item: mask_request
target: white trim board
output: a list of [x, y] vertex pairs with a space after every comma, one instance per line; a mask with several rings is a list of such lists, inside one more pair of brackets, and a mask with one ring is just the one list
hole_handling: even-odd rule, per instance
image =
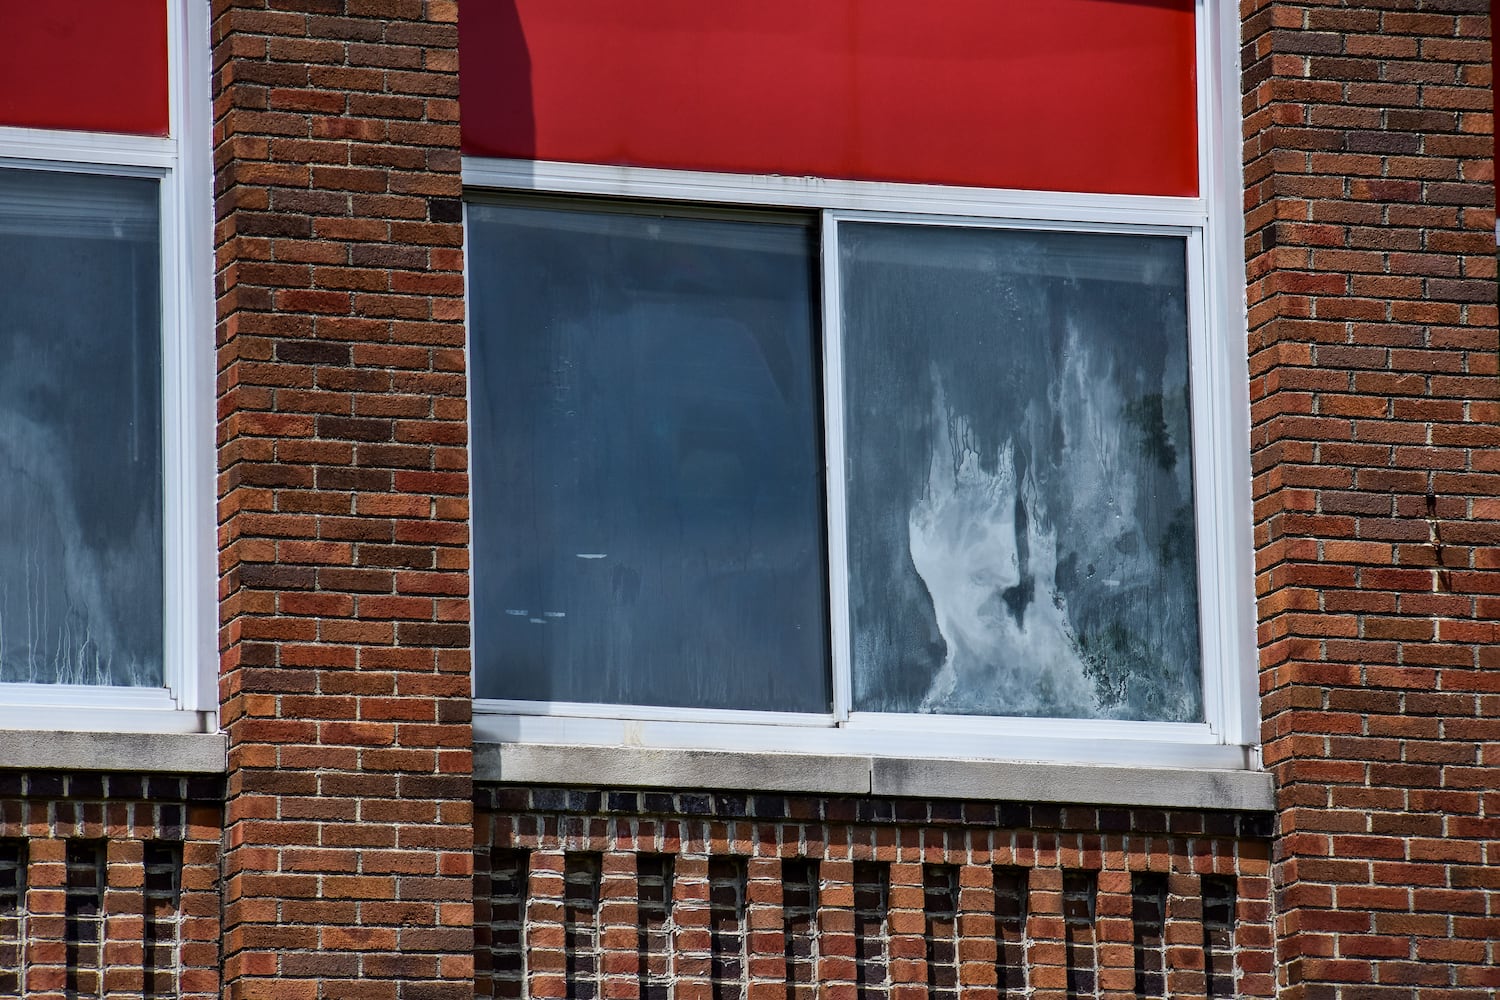
[[1042, 192], [785, 176], [742, 174], [465, 156], [462, 161], [463, 183], [477, 192], [490, 189], [749, 206], [942, 215], [973, 219], [984, 218], [1201, 227], [1206, 221], [1207, 207], [1203, 198]]
[[483, 742], [585, 746], [742, 751], [754, 753], [854, 754], [919, 759], [1042, 761], [1088, 764], [1240, 770], [1256, 769], [1260, 761], [1252, 749], [1214, 741], [1206, 726], [1195, 726], [1197, 739], [1161, 730], [1172, 725], [1145, 723], [1131, 735], [1088, 724], [1096, 720], [973, 720], [971, 727], [947, 727], [948, 717], [928, 719], [921, 728], [900, 725], [900, 717], [853, 717], [851, 725], [839, 727], [769, 726], [726, 719], [714, 722], [496, 714], [482, 701], [476, 702], [473, 723], [476, 744]]
[[33, 160], [46, 161], [53, 169], [101, 172], [93, 168], [110, 166], [154, 168], [157, 172], [175, 167], [177, 160], [177, 142], [169, 138], [10, 127], [0, 127], [0, 158], [24, 161]]

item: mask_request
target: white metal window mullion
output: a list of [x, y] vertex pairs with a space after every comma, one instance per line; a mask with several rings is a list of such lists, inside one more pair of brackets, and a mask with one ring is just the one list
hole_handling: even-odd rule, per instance
[[[1242, 121], [1239, 93], [1240, 22], [1234, 5], [1196, 0], [1200, 195], [1207, 214], [1193, 259], [1202, 271], [1192, 286], [1202, 305], [1194, 322], [1193, 353], [1205, 363], [1193, 371], [1195, 489], [1198, 493], [1201, 606], [1204, 610], [1205, 681], [1210, 673], [1219, 687], [1204, 692], [1219, 714], [1208, 718], [1223, 743], [1253, 747], [1259, 743], [1253, 545], [1250, 512], [1249, 374], [1244, 349], [1246, 325], [1246, 279], [1243, 254], [1243, 170], [1240, 153]], [[1205, 476], [1195, 470], [1200, 463], [1211, 467]]]
[[1233, 349], [1244, 342], [1223, 319], [1234, 311], [1224, 300], [1230, 294], [1220, 275], [1223, 268], [1214, 234], [1198, 231], [1189, 239], [1189, 284], [1192, 441], [1199, 580], [1200, 621], [1206, 718], [1222, 743], [1252, 745], [1259, 742], [1254, 719], [1247, 719], [1247, 712], [1255, 707], [1252, 666], [1254, 659], [1253, 591], [1248, 585], [1254, 572], [1247, 536], [1249, 519], [1244, 517], [1248, 479], [1248, 400], [1235, 378], [1247, 378], [1243, 361], [1236, 362]]
[[163, 271], [172, 273], [164, 290], [163, 372], [165, 433], [165, 576], [167, 677], [181, 709], [203, 713], [205, 728], [214, 730], [213, 715], [218, 708], [217, 679], [214, 411], [212, 189], [210, 33], [206, 6], [169, 0], [170, 129], [175, 156], [173, 170], [163, 185]]
[[159, 184], [161, 325], [160, 336], [162, 503], [163, 682], [179, 707], [185, 707], [197, 685], [191, 671], [183, 663], [189, 647], [183, 624], [195, 602], [191, 582], [183, 579], [190, 541], [183, 527], [189, 519], [182, 488], [188, 463], [182, 445], [191, 432], [183, 425], [190, 412], [187, 405], [188, 388], [182, 384], [185, 365], [183, 328], [185, 317], [180, 306], [185, 276], [180, 273], [181, 209], [176, 171], [169, 171]]
[[828, 593], [834, 718], [839, 726], [847, 722], [852, 707], [852, 651], [848, 583], [847, 490], [841, 292], [838, 247], [838, 215], [826, 208], [821, 214], [821, 252], [824, 409], [828, 542]]
[[1222, 405], [1220, 388], [1214, 379], [1220, 363], [1208, 325], [1210, 290], [1206, 264], [1206, 241], [1201, 230], [1193, 232], [1187, 240], [1187, 308], [1189, 323], [1189, 388], [1197, 580], [1204, 717], [1221, 743], [1230, 718], [1227, 704], [1233, 685], [1227, 671], [1224, 605], [1236, 593], [1233, 581], [1224, 577], [1223, 523], [1231, 514], [1222, 504], [1223, 456], [1218, 453], [1218, 430], [1215, 410]]
[[194, 387], [190, 384], [193, 312], [188, 303], [194, 276], [186, 239], [192, 207], [182, 174], [179, 154], [186, 107], [182, 73], [186, 44], [182, 4], [168, 3], [169, 129], [173, 161], [159, 184], [161, 295], [161, 395], [162, 515], [163, 681], [179, 709], [195, 709], [201, 687], [199, 680], [200, 664], [193, 662], [197, 642], [195, 614], [203, 581], [192, 578], [195, 550], [192, 475], [192, 442], [195, 436]]
[[1227, 688], [1224, 740], [1252, 748], [1247, 766], [1259, 766], [1260, 720], [1256, 640], [1255, 576], [1251, 489], [1249, 368], [1245, 349], [1247, 330], [1247, 278], [1244, 253], [1242, 118], [1240, 99], [1240, 19], [1236, 5], [1200, 2], [1198, 12], [1206, 37], [1200, 43], [1200, 76], [1206, 82], [1205, 129], [1198, 142], [1205, 163], [1210, 165], [1203, 193], [1210, 217], [1205, 232], [1210, 312], [1206, 324], [1217, 356], [1213, 359], [1220, 411], [1215, 415], [1216, 438], [1211, 444], [1220, 458], [1221, 492], [1219, 496], [1221, 571], [1225, 589], [1223, 665]]

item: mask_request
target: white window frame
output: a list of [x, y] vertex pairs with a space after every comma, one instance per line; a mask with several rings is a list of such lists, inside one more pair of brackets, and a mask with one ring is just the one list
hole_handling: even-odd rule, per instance
[[[834, 698], [831, 713], [809, 714], [477, 699], [473, 721], [476, 741], [1055, 761], [1223, 769], [1259, 768], [1249, 449], [1249, 414], [1237, 87], [1238, 19], [1229, 6], [1197, 0], [1200, 195], [1194, 197], [1076, 194], [465, 157], [463, 181], [475, 195], [499, 192], [600, 196], [652, 203], [690, 203], [816, 211], [821, 215], [823, 342], [830, 632]], [[1202, 724], [852, 712], [850, 680], [837, 228], [841, 223], [866, 221], [901, 224], [1172, 235], [1187, 243], [1194, 478], [1205, 720]], [[484, 587], [483, 569], [472, 562], [474, 590]]]
[[162, 0], [168, 7], [169, 133], [168, 138], [81, 131], [0, 127], [0, 167], [148, 178], [160, 180], [162, 341], [163, 507], [163, 688], [0, 683], [0, 729], [162, 733], [210, 732], [217, 730], [217, 682], [213, 242], [209, 11], [206, 4], [184, 0]]

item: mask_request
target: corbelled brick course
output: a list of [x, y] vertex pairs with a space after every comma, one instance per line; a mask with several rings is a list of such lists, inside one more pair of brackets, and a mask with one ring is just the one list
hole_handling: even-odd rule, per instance
[[295, 3], [216, 0], [213, 4], [217, 193], [222, 699], [230, 766], [226, 811], [224, 981], [227, 998], [413, 1000], [470, 993], [472, 932], [466, 437], [456, 4], [434, 0], [307, 0]]
[[[1273, 996], [1269, 822], [1264, 816], [1178, 811], [1046, 807], [998, 803], [615, 791], [491, 786], [479, 789], [476, 831], [476, 993], [484, 997], [648, 998], [777, 1000], [806, 995], [798, 983], [810, 964], [827, 1000], [996, 998]], [[1147, 920], [1136, 916], [1134, 894], [1140, 876], [1159, 878], [1165, 907], [1150, 924], [1156, 950], [1136, 946]], [[578, 874], [591, 868], [600, 876], [593, 884]]]
[[11, 771], [0, 773], [0, 996], [39, 1000], [107, 996], [121, 1000], [208, 1000], [219, 997], [220, 877], [223, 783], [220, 779]]
[[1494, 852], [1500, 828], [1500, 632], [1500, 405], [1498, 399], [1490, 21], [1487, 0], [1412, 0], [1303, 3], [1243, 2], [1247, 217], [1256, 535], [1265, 759], [1277, 778], [1281, 814], [1277, 856], [1279, 970], [1285, 998], [1480, 997], [1500, 986], [1500, 885]]

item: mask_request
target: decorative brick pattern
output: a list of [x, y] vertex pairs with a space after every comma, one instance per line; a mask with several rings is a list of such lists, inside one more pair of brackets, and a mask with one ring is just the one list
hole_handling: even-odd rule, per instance
[[928, 995], [932, 1000], [958, 1000], [958, 944], [959, 869], [953, 865], [925, 865], [924, 870], [924, 898], [923, 905], [925, 921], [926, 966]]
[[782, 859], [780, 866], [782, 891], [783, 955], [785, 982], [785, 1000], [816, 1000], [818, 950], [817, 917], [819, 909], [819, 883], [817, 862], [805, 859]]
[[207, 1000], [219, 997], [220, 865], [223, 784], [220, 780], [114, 775], [0, 772], [0, 995], [45, 1000], [104, 998], [111, 1000]]
[[[970, 803], [587, 791], [499, 786], [479, 790], [476, 832], [482, 934], [478, 942], [480, 967], [521, 969], [512, 941], [524, 940], [529, 998], [581, 996], [595, 987], [595, 964], [568, 960], [574, 927], [588, 924], [586, 893], [576, 893], [578, 917], [565, 916], [565, 884], [602, 857], [604, 901], [596, 910], [605, 929], [597, 961], [608, 997], [792, 998], [933, 997], [981, 1000], [1023, 997], [1135, 997], [1139, 984], [1171, 997], [1273, 996], [1268, 828], [1264, 817], [1139, 810], [1067, 809]], [[479, 996], [512, 996], [517, 979], [491, 972], [477, 978]], [[521, 896], [528, 898], [524, 929], [496, 915], [521, 913]], [[525, 891], [518, 883], [522, 858], [530, 864]], [[635, 925], [610, 934], [626, 914]]]
[[1166, 915], [1166, 876], [1160, 873], [1136, 873], [1132, 879], [1132, 922], [1136, 996], [1145, 1000], [1165, 997], [1166, 979], [1165, 925]]
[[517, 1000], [524, 995], [525, 963], [524, 931], [529, 867], [527, 852], [501, 849], [477, 855], [474, 886], [476, 959], [476, 992], [480, 995], [510, 1000]]
[[636, 856], [637, 956], [637, 994], [640, 1000], [669, 1000], [673, 973], [673, 928], [671, 916], [674, 887], [674, 857], [666, 854], [642, 854]]
[[179, 993], [179, 978], [181, 970], [182, 921], [181, 900], [182, 848], [176, 843], [155, 841], [145, 844], [143, 897], [144, 901], [143, 952], [143, 1000], [176, 997]]
[[65, 885], [64, 889], [65, 921], [65, 992], [71, 997], [99, 998], [103, 991], [106, 862], [104, 842], [89, 840], [70, 840], [65, 843]]
[[1096, 915], [1097, 880], [1093, 872], [1075, 871], [1064, 871], [1062, 883], [1062, 912], [1064, 929], [1067, 994], [1068, 998], [1086, 998], [1092, 1000], [1099, 997], [1099, 976], [1100, 966], [1095, 923]]
[[466, 434], [456, 4], [448, 0], [324, 0], [287, 4], [250, 0], [213, 0], [218, 294], [222, 723], [229, 737], [224, 978], [230, 1000], [400, 1000], [467, 994], [473, 974]]
[[1204, 969], [1206, 981], [1206, 994], [1210, 997], [1234, 997], [1233, 967], [1236, 893], [1233, 881], [1222, 877], [1205, 877], [1200, 881], [1202, 914]]
[[26, 936], [25, 906], [27, 862], [26, 841], [16, 838], [0, 840], [0, 997], [12, 998], [21, 996], [22, 980], [22, 946]]
[[1264, 759], [1277, 778], [1282, 835], [1278, 847], [1278, 966], [1284, 997], [1480, 997], [1500, 988], [1492, 856], [1500, 772], [1500, 696], [1495, 618], [1500, 617], [1500, 407], [1495, 394], [1497, 370], [1491, 22], [1488, 0], [1349, 0], [1335, 4], [1245, 0], [1242, 9], [1250, 361]]
[[[995, 943], [995, 980], [1000, 998], [1011, 1000], [1027, 995], [1028, 985], [1026, 950], [1027, 946], [1026, 922], [1029, 911], [1028, 894], [1029, 883], [1027, 869], [1012, 865], [1001, 865], [992, 870], [994, 928], [992, 936]], [[981, 973], [974, 976], [966, 976], [965, 982], [984, 982], [988, 979]]]
[[855, 979], [858, 1000], [882, 1000], [889, 995], [891, 978], [890, 875], [889, 865], [872, 861], [855, 861], [853, 867], [853, 907], [855, 948]]
[[747, 934], [747, 877], [745, 861], [742, 857], [719, 855], [709, 859], [710, 975], [712, 1000], [743, 1000], [748, 969]]
[[567, 1000], [598, 1000], [600, 981], [600, 905], [601, 861], [597, 854], [574, 854], [565, 857], [564, 896], [564, 947], [567, 991]]

